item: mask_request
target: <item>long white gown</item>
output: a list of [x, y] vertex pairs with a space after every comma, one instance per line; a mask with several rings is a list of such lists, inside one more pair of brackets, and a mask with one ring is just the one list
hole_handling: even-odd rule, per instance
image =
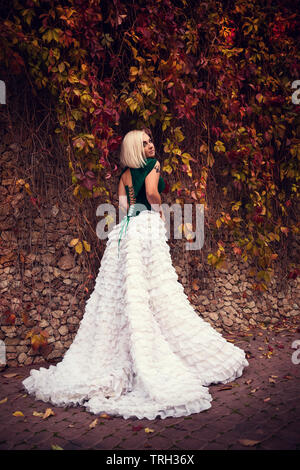
[[85, 311], [74, 340], [61, 362], [48, 368], [33, 369], [23, 383], [27, 391], [38, 399], [60, 406], [81, 405], [94, 414], [106, 413], [127, 419], [133, 417], [149, 419], [184, 416], [210, 409], [212, 398], [207, 387], [211, 384], [231, 382], [242, 375], [243, 369], [249, 365], [244, 351], [229, 342], [207, 322], [195, 312], [184, 291], [172, 263], [165, 224], [156, 211], [143, 210], [139, 215], [132, 217], [120, 244], [120, 250], [118, 254], [118, 239], [122, 221], [113, 227], [109, 235], [94, 289], [86, 304]]

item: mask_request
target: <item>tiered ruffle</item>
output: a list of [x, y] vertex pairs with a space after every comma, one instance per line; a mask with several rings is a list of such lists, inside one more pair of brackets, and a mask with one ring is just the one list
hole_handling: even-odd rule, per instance
[[126, 232], [120, 243], [120, 254], [118, 258], [118, 241], [120, 224], [115, 225], [109, 235], [94, 289], [86, 304], [85, 311], [75, 339], [58, 365], [31, 371], [30, 376], [23, 381], [26, 390], [40, 399], [58, 406], [82, 405], [93, 414], [106, 413], [117, 416], [155, 419], [158, 415], [163, 419], [169, 416], [178, 417], [200, 412], [210, 408], [212, 399], [207, 386], [214, 383], [227, 383], [241, 376], [244, 368], [248, 366], [244, 351], [229, 342], [207, 322], [197, 315], [184, 292], [172, 263], [164, 222], [155, 211], [144, 211], [131, 219]]

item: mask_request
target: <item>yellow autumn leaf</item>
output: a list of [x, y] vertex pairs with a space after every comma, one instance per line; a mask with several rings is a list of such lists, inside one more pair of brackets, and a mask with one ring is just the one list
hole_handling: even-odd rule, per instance
[[280, 227], [280, 230], [284, 233], [286, 234], [284, 235], [287, 235], [289, 231], [290, 230], [286, 227]]
[[192, 228], [192, 224], [188, 223], [185, 223], [184, 225], [184, 229], [185, 231], [190, 230], [191, 232]]
[[59, 72], [62, 73], [65, 69], [65, 65], [63, 62], [59, 64], [58, 67]]
[[52, 443], [51, 448], [52, 446], [52, 450], [64, 450], [64, 449], [57, 445], [53, 445]]
[[73, 194], [75, 197], [78, 193], [80, 188], [80, 185], [76, 185], [75, 189], [74, 189]]
[[24, 186], [28, 194], [31, 195], [33, 194], [28, 183], [27, 182]]
[[83, 246], [81, 242], [79, 242], [75, 247], [75, 251], [79, 254], [81, 254], [83, 250]]
[[247, 439], [241, 439], [237, 442], [241, 442], [239, 443], [245, 446], [253, 446], [260, 443], [260, 441], [258, 441]]
[[146, 426], [145, 431], [146, 433], [150, 433], [155, 432], [154, 429], [151, 429], [147, 427]]
[[112, 419], [113, 418], [109, 415], [105, 413], [101, 413], [103, 414], [100, 414], [100, 418], [108, 419]]
[[72, 239], [69, 244], [70, 247], [74, 247], [79, 241], [79, 238], [74, 238], [76, 239]]
[[51, 408], [47, 408], [44, 414], [43, 415], [43, 419], [45, 419], [52, 415], [54, 416], [55, 414]]
[[85, 250], [89, 252], [91, 248], [89, 243], [84, 240], [83, 243]]
[[35, 411], [33, 412], [33, 416], [43, 417], [44, 413]]
[[172, 172], [172, 167], [169, 165], [167, 165], [163, 167], [163, 171], [167, 172], [169, 174], [173, 173]]
[[13, 416], [24, 416], [24, 414], [20, 411], [15, 411], [13, 414]]
[[214, 149], [217, 152], [225, 152], [226, 150], [225, 146], [223, 142], [218, 140], [218, 141], [215, 142]]
[[139, 71], [137, 67], [130, 67], [130, 74], [133, 76], [137, 75]]
[[0, 401], [0, 404], [2, 404], [6, 402], [7, 402], [8, 398], [6, 397]]
[[91, 429], [95, 428], [98, 422], [98, 419], [96, 419], [90, 423], [89, 428]]

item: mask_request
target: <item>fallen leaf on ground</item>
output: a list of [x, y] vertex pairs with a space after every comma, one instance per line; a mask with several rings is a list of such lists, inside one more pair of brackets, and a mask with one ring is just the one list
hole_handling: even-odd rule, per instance
[[64, 449], [57, 445], [51, 445], [53, 451], [54, 450], [64, 450]]
[[100, 418], [108, 419], [112, 419], [113, 418], [109, 415], [105, 413], [102, 413], [100, 416]]
[[254, 388], [254, 389], [249, 392], [251, 393], [255, 393], [258, 389], [259, 388]]
[[20, 411], [15, 411], [13, 414], [13, 416], [24, 416], [24, 414]]
[[76, 427], [72, 424], [69, 424], [68, 427], [69, 428], [71, 428]]
[[91, 429], [95, 428], [98, 422], [98, 419], [96, 419], [90, 423], [89, 428]]
[[287, 375], [286, 375], [282, 378], [288, 379], [292, 379], [294, 377]]
[[151, 429], [147, 427], [146, 426], [145, 431], [146, 433], [150, 433], [155, 432], [154, 429]]
[[45, 419], [52, 415], [54, 416], [55, 414], [51, 408], [47, 408], [44, 414], [43, 415], [43, 419]]
[[225, 386], [219, 389], [219, 391], [228, 390], [232, 389], [232, 385], [227, 385], [229, 386]]
[[33, 416], [42, 417], [43, 417], [44, 413], [35, 411], [33, 412]]
[[3, 374], [3, 377], [7, 378], [11, 378], [16, 376], [19, 374], [15, 373], [11, 373], [7, 374]]
[[2, 404], [6, 402], [7, 402], [8, 398], [6, 397], [0, 401], [0, 404]]
[[261, 442], [262, 441], [258, 441], [247, 439], [241, 439], [237, 442], [239, 442], [244, 446], [253, 446]]
[[269, 382], [272, 383], [276, 383], [276, 381], [271, 377], [269, 377]]
[[264, 402], [268, 402], [271, 398], [269, 397], [267, 398], [266, 399], [265, 397]]
[[132, 431], [139, 431], [144, 428], [142, 427], [144, 426], [139, 425], [137, 426], [132, 426]]
[[252, 383], [253, 379], [250, 379], [244, 382], [248, 385]]

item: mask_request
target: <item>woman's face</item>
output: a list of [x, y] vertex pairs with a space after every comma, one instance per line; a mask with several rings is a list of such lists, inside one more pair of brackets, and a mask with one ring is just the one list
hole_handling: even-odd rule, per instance
[[143, 133], [143, 145], [146, 158], [150, 158], [155, 156], [155, 149], [154, 145], [150, 136], [148, 136], [144, 131]]

